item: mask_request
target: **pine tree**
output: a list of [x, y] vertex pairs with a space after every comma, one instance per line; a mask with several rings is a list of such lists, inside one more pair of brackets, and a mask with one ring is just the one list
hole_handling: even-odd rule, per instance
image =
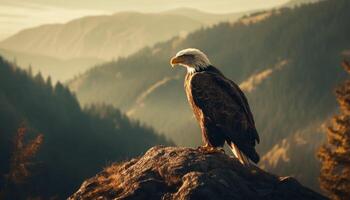
[[28, 67], [27, 73], [31, 78], [33, 75], [33, 71], [31, 63]]
[[[320, 187], [329, 194], [331, 198], [337, 200], [346, 199], [350, 199], [350, 80], [347, 80], [336, 89], [336, 95], [340, 108], [340, 114], [333, 117], [331, 124], [328, 128], [327, 133], [327, 143], [320, 148], [318, 155], [322, 162], [320, 178]], [[350, 64], [344, 60], [343, 65], [346, 72], [350, 74]]]

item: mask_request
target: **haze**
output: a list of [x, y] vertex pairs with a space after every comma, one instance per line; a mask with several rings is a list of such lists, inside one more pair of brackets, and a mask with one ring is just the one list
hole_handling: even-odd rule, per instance
[[198, 9], [205, 11], [217, 13], [239, 12], [249, 10], [267, 8], [286, 3], [289, 0], [223, 0], [219, 1], [205, 0], [171, 0], [173, 1], [165, 0], [127, 0], [129, 1], [121, 0], [76, 0], [72, 1], [56, 0], [0, 0], [0, 40], [1, 40], [23, 29], [49, 23], [63, 23], [73, 19], [84, 16], [93, 15], [110, 14], [115, 12], [124, 11], [157, 12], [182, 7], [186, 7]]

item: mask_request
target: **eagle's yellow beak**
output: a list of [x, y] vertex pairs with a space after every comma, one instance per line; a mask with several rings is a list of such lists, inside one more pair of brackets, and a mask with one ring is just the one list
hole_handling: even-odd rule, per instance
[[184, 58], [180, 56], [181, 57], [173, 57], [170, 61], [171, 66], [174, 68], [175, 66], [176, 65], [183, 62], [184, 60]]

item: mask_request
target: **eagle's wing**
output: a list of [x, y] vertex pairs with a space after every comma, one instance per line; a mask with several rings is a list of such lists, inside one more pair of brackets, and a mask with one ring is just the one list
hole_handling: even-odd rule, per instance
[[204, 116], [209, 119], [211, 124], [208, 126], [215, 126], [233, 142], [250, 158], [255, 157], [256, 152], [254, 148], [257, 141], [259, 143], [259, 137], [255, 127], [255, 123], [246, 98], [245, 96], [238, 86], [228, 79], [219, 73], [203, 72], [199, 72], [194, 75], [191, 80], [191, 89], [193, 101], [202, 111]]
[[[239, 92], [240, 98], [242, 99], [241, 104], [241, 105], [244, 109], [247, 115], [249, 122], [250, 120], [250, 125], [256, 130], [254, 118], [251, 111], [248, 101], [245, 95], [238, 85], [233, 82], [232, 80], [228, 80], [235, 89], [235, 90]], [[260, 141], [259, 135], [257, 133], [256, 136], [256, 140], [258, 144]]]

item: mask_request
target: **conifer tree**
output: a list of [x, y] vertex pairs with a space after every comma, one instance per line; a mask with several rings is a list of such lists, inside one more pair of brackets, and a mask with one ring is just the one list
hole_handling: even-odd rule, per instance
[[[322, 162], [320, 178], [320, 187], [327, 192], [331, 198], [337, 200], [346, 199], [350, 199], [350, 80], [347, 80], [336, 89], [336, 95], [340, 108], [340, 114], [334, 116], [327, 131], [327, 143], [320, 148], [318, 155]], [[350, 64], [344, 60], [343, 65], [346, 72], [350, 74]]]

